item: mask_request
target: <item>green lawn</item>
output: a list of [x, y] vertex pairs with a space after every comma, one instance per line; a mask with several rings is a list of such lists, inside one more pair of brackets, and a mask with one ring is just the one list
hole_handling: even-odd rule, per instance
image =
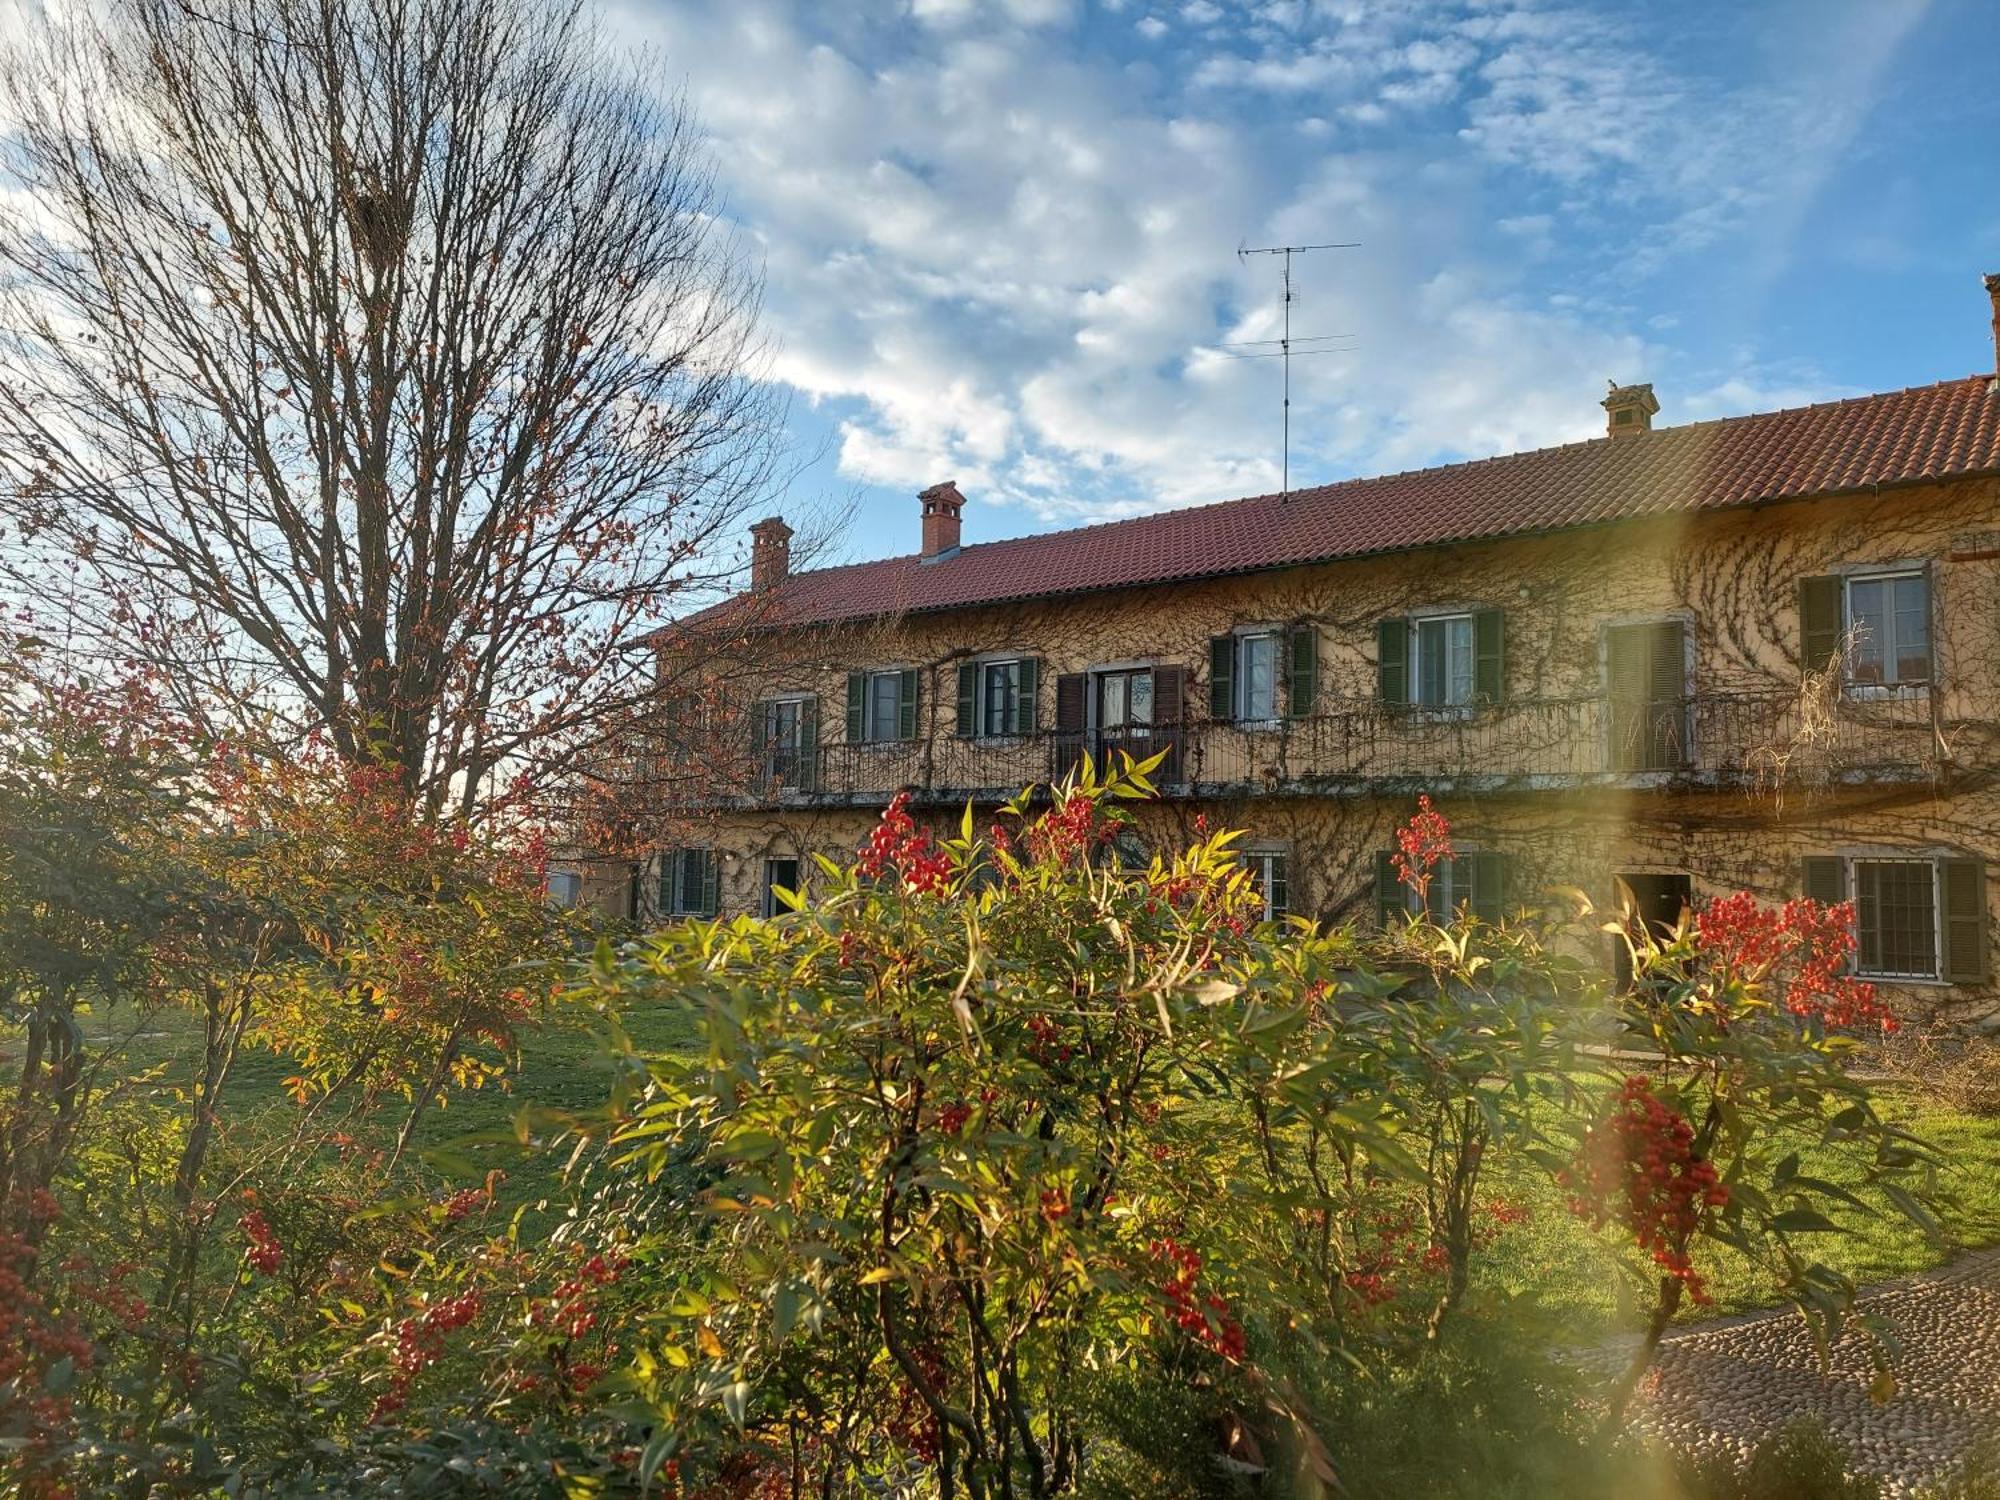
[[[586, 1112], [604, 1103], [612, 1079], [611, 1063], [592, 1034], [581, 1025], [552, 1023], [524, 1032], [522, 1069], [510, 1086], [461, 1094], [446, 1108], [430, 1110], [419, 1129], [418, 1145], [426, 1160], [447, 1178], [473, 1182], [495, 1165], [508, 1173], [502, 1201], [531, 1208], [552, 1196], [565, 1153], [526, 1152], [493, 1137], [504, 1134], [524, 1105], [535, 1111]], [[1625, 1285], [1592, 1235], [1569, 1212], [1554, 1185], [1525, 1176], [1490, 1182], [1490, 1191], [1534, 1210], [1525, 1222], [1504, 1230], [1485, 1260], [1484, 1286], [1491, 1291], [1527, 1296], [1570, 1328], [1609, 1332], [1627, 1321], [1619, 1304]], [[1945, 1112], [1899, 1087], [1885, 1086], [1878, 1095], [1891, 1116], [1938, 1147], [1949, 1165], [1941, 1177], [1938, 1209], [1956, 1249], [2000, 1243], [2000, 1120]], [[1876, 1217], [1850, 1216], [1850, 1232], [1821, 1237], [1817, 1252], [1826, 1263], [1865, 1282], [1932, 1267], [1950, 1256], [1929, 1243], [1914, 1224], [1887, 1207]], [[290, 1065], [266, 1052], [252, 1048], [244, 1053], [228, 1092], [240, 1130], [255, 1131], [266, 1117], [274, 1129], [293, 1112], [282, 1085]], [[1715, 1312], [1742, 1311], [1776, 1301], [1774, 1287], [1758, 1268], [1733, 1255], [1711, 1255], [1701, 1265], [1716, 1299]], [[134, 1062], [175, 1064], [188, 1056], [197, 1038], [155, 1017], [127, 1045]], [[630, 1014], [625, 1023], [644, 1048], [670, 1047], [688, 1037], [688, 1021], [679, 1011], [658, 1009]], [[1850, 1187], [1857, 1181], [1834, 1151], [1801, 1141], [1803, 1170]], [[401, 1101], [393, 1099], [364, 1133], [391, 1140], [401, 1121]], [[100, 1039], [129, 1029], [129, 1024], [90, 1028]]]

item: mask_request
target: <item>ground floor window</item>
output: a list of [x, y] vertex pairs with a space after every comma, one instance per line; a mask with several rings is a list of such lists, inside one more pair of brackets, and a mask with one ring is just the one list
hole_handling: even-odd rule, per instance
[[1489, 924], [1498, 924], [1505, 916], [1510, 861], [1506, 855], [1493, 851], [1458, 850], [1452, 857], [1439, 860], [1431, 869], [1428, 887], [1422, 898], [1399, 877], [1394, 852], [1384, 851], [1376, 856], [1376, 894], [1378, 913], [1385, 926], [1405, 913], [1421, 911], [1438, 925], [1446, 925], [1461, 911]]
[[1251, 850], [1243, 851], [1242, 858], [1251, 875], [1251, 883], [1262, 903], [1261, 918], [1271, 922], [1282, 917], [1288, 912], [1288, 856], [1283, 850]]
[[662, 914], [674, 916], [714, 916], [718, 907], [718, 862], [716, 852], [709, 848], [690, 847], [667, 851], [663, 856], [660, 880], [659, 904]]
[[576, 907], [581, 900], [583, 883], [581, 874], [573, 871], [550, 871], [547, 878], [547, 892], [549, 901], [557, 907], [566, 909]]
[[1939, 975], [1939, 953], [1937, 867], [1934, 861], [1899, 859], [1857, 859], [1852, 863], [1859, 945], [1857, 971], [1873, 977], [1936, 979]]
[[782, 891], [797, 893], [800, 888], [800, 861], [795, 857], [774, 857], [765, 859], [761, 908], [763, 917], [774, 917], [792, 909], [777, 892]]

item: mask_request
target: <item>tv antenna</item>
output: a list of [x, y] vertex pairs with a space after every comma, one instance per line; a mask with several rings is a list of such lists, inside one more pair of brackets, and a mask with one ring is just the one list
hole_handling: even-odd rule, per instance
[[[1309, 336], [1294, 340], [1290, 333], [1290, 309], [1295, 296], [1292, 279], [1292, 258], [1295, 254], [1358, 247], [1358, 242], [1329, 243], [1259, 247], [1239, 246], [1239, 258], [1245, 260], [1254, 255], [1282, 256], [1282, 296], [1283, 326], [1281, 339], [1253, 341], [1221, 347], [1254, 351], [1232, 355], [1236, 358], [1281, 357], [1283, 370], [1281, 498], [1289, 494], [1289, 453], [1290, 361], [1295, 352], [1301, 355], [1334, 353], [1353, 346], [1339, 342], [1353, 337], [1345, 334]], [[1267, 347], [1274, 343], [1278, 346], [1274, 351]]]

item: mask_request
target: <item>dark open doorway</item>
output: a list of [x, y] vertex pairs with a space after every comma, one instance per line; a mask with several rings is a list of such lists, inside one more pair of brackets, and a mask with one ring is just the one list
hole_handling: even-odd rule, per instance
[[[1687, 874], [1627, 872], [1615, 876], [1616, 898], [1636, 937], [1641, 925], [1655, 937], [1663, 939], [1671, 935], [1692, 903], [1692, 882]], [[1633, 979], [1631, 953], [1625, 941], [1613, 938], [1613, 966], [1620, 991], [1630, 988]]]

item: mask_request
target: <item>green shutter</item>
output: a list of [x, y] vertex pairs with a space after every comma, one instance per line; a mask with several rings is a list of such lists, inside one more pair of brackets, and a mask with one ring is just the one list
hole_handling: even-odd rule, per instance
[[1506, 909], [1509, 860], [1505, 854], [1488, 851], [1459, 855], [1458, 861], [1468, 869], [1468, 893], [1465, 903], [1471, 915], [1487, 925], [1499, 925], [1505, 915]]
[[800, 700], [799, 707], [798, 750], [796, 764], [791, 774], [792, 784], [802, 791], [816, 790], [820, 760], [819, 747], [818, 702], [816, 695]]
[[1315, 711], [1318, 693], [1318, 628], [1312, 622], [1293, 627], [1290, 634], [1289, 672], [1287, 710], [1292, 718], [1308, 717]]
[[1030, 657], [1020, 661], [1019, 677], [1020, 706], [1018, 732], [1025, 734], [1034, 734], [1038, 729], [1039, 659]]
[[1980, 984], [1989, 977], [1988, 919], [1985, 866], [1981, 860], [1969, 858], [1946, 858], [1939, 862], [1943, 915], [1942, 975], [1948, 981], [1961, 984]]
[[1807, 672], [1824, 672], [1831, 659], [1842, 651], [1844, 630], [1844, 599], [1843, 580], [1838, 576], [1827, 575], [1802, 578], [1797, 589], [1801, 627], [1802, 667]]
[[865, 712], [867, 677], [866, 672], [854, 671], [848, 674], [846, 698], [846, 738], [849, 743], [862, 743], [866, 737]]
[[719, 855], [713, 848], [701, 852], [700, 863], [702, 885], [700, 910], [702, 915], [710, 917], [717, 915], [719, 908]]
[[1274, 917], [1281, 917], [1289, 911], [1288, 868], [1288, 855], [1279, 854], [1268, 861], [1268, 881], [1267, 898]]
[[1379, 620], [1377, 627], [1378, 687], [1380, 700], [1387, 707], [1405, 707], [1410, 703], [1409, 682], [1409, 625], [1405, 618]]
[[771, 704], [762, 701], [751, 704], [750, 747], [752, 759], [752, 774], [761, 782], [769, 770], [769, 736]]
[[1845, 861], [1837, 856], [1808, 856], [1802, 860], [1802, 893], [1808, 898], [1827, 906], [1837, 905], [1847, 899]]
[[678, 863], [674, 850], [668, 849], [661, 852], [661, 865], [658, 884], [658, 909], [662, 916], [671, 915], [677, 908], [675, 885]]
[[1209, 710], [1211, 721], [1228, 722], [1235, 718], [1233, 688], [1236, 654], [1236, 643], [1234, 635], [1221, 635], [1210, 638]]
[[1488, 704], [1498, 704], [1505, 700], [1504, 613], [1497, 609], [1481, 609], [1473, 614], [1473, 626], [1475, 661], [1475, 696], [1478, 701]]
[[1382, 851], [1375, 856], [1375, 892], [1378, 921], [1386, 931], [1399, 924], [1408, 911], [1409, 890], [1397, 875], [1394, 852]]
[[914, 669], [906, 669], [900, 675], [898, 738], [903, 741], [916, 740], [918, 730], [919, 672]]
[[[978, 687], [979, 663], [966, 662], [959, 665], [957, 681], [956, 733], [959, 738], [970, 738], [977, 734]], [[988, 726], [990, 732], [995, 726]]]

